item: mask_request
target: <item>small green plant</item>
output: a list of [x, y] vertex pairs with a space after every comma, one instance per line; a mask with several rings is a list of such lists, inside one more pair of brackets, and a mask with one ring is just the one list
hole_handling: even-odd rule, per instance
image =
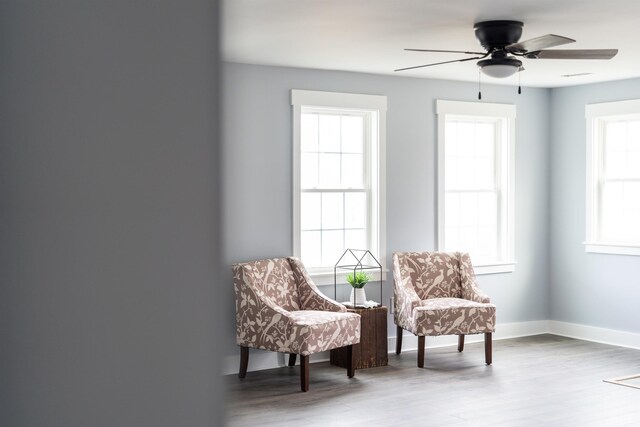
[[349, 273], [346, 278], [347, 282], [354, 288], [363, 288], [370, 279], [370, 276], [364, 272], [360, 271], [353, 273]]

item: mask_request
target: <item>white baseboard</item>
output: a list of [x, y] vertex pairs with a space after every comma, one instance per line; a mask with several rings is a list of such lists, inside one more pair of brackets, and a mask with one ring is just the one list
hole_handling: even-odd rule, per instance
[[[497, 325], [493, 338], [495, 340], [549, 333], [548, 321], [541, 321], [501, 324]], [[255, 371], [285, 366], [288, 362], [287, 355], [280, 353], [251, 349], [250, 354], [248, 371]], [[457, 336], [439, 336], [437, 337], [427, 337], [426, 344], [427, 348], [457, 345]], [[239, 349], [236, 356], [228, 356], [224, 359], [222, 375], [237, 374], [239, 367]], [[406, 332], [403, 338], [403, 351], [417, 350], [417, 337]], [[329, 361], [329, 351], [311, 355], [310, 363]], [[390, 353], [395, 352], [396, 339], [395, 334], [395, 325], [388, 333], [395, 336], [388, 336], [388, 349]], [[466, 343], [480, 342], [484, 339], [482, 334], [477, 335], [471, 335], [466, 338]], [[299, 364], [299, 357], [297, 363]]]
[[[287, 354], [255, 349], [250, 349], [248, 372], [282, 367], [288, 364], [288, 356]], [[225, 356], [223, 363], [222, 375], [237, 374], [239, 370], [240, 357], [239, 355], [240, 351], [238, 346], [238, 354], [234, 356]], [[328, 351], [310, 355], [310, 363], [328, 361], [330, 353]], [[298, 357], [295, 364], [299, 365], [300, 361]]]
[[640, 334], [603, 328], [584, 325], [557, 321], [549, 321], [549, 333], [556, 335], [579, 339], [583, 340], [624, 347], [640, 349]]
[[[640, 349], [640, 334], [578, 324], [549, 320], [498, 324], [492, 338], [498, 340], [549, 333], [556, 335], [588, 341], [636, 349]], [[251, 349], [250, 354], [249, 371], [254, 371], [274, 368], [287, 365], [286, 354]], [[457, 336], [438, 336], [426, 338], [426, 348], [433, 348], [457, 345]], [[239, 350], [237, 356], [227, 356], [224, 361], [222, 374], [237, 374], [239, 366]], [[403, 351], [417, 350], [417, 337], [405, 331], [403, 338]], [[311, 355], [310, 363], [320, 362], [329, 360], [329, 351]], [[388, 348], [390, 353], [395, 352], [396, 339], [394, 326], [389, 333], [394, 335], [388, 337]], [[465, 343], [483, 342], [483, 334], [466, 336]]]
[[[492, 340], [499, 340], [534, 335], [544, 334], [549, 332], [548, 321], [544, 320], [540, 321], [535, 321], [501, 324], [497, 324], [496, 329], [493, 335]], [[425, 344], [426, 348], [434, 348], [457, 345], [457, 336], [453, 335], [447, 335], [443, 336], [426, 337]], [[405, 331], [403, 339], [402, 351], [411, 351], [417, 349], [417, 336]], [[465, 337], [465, 343], [483, 342], [484, 338], [483, 334], [469, 335]], [[396, 337], [391, 335], [388, 339], [388, 348], [390, 353], [395, 351]]]

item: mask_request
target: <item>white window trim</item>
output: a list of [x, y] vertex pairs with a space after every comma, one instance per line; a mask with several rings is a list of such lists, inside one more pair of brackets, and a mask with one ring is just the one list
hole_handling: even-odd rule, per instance
[[[291, 89], [291, 103], [293, 111], [293, 184], [293, 206], [292, 253], [296, 256], [300, 257], [300, 155], [301, 128], [300, 123], [302, 107], [349, 109], [361, 111], [372, 111], [378, 113], [378, 138], [377, 142], [378, 150], [377, 155], [378, 177], [375, 187], [377, 191], [372, 191], [372, 197], [377, 197], [378, 211], [371, 214], [377, 215], [378, 231], [378, 239], [377, 248], [372, 248], [377, 254], [379, 263], [385, 267], [386, 238], [386, 131], [387, 96], [341, 93]], [[308, 272], [316, 285], [334, 285], [334, 268]], [[387, 270], [383, 268], [383, 280], [386, 280]], [[339, 280], [344, 280], [348, 272], [340, 275]], [[372, 152], [372, 156], [377, 154]]]
[[509, 273], [515, 271], [515, 225], [514, 221], [515, 185], [515, 131], [516, 105], [506, 104], [436, 100], [436, 112], [438, 117], [437, 168], [437, 242], [439, 250], [443, 250], [445, 233], [444, 227], [445, 207], [445, 172], [444, 168], [445, 156], [444, 138], [446, 115], [461, 116], [471, 116], [493, 118], [504, 118], [506, 123], [505, 129], [507, 140], [506, 147], [507, 153], [501, 153], [501, 157], [507, 161], [507, 175], [502, 186], [507, 195], [508, 201], [504, 206], [502, 214], [505, 218], [502, 227], [502, 232], [507, 234], [505, 241], [506, 260], [502, 262], [478, 264], [474, 263], [474, 270], [477, 275], [503, 273]]
[[584, 246], [587, 253], [596, 253], [640, 256], [640, 244], [630, 244], [615, 242], [602, 241], [598, 239], [598, 223], [599, 219], [598, 212], [599, 206], [598, 197], [599, 175], [602, 171], [601, 159], [603, 122], [607, 120], [640, 114], [640, 99], [630, 100], [585, 105], [586, 129], [586, 228]]

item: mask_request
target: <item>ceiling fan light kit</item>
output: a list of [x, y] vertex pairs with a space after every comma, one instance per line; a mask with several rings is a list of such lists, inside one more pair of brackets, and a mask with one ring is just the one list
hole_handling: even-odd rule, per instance
[[497, 56], [490, 59], [485, 59], [478, 62], [477, 64], [482, 73], [493, 78], [505, 78], [511, 76], [520, 70], [523, 62], [513, 57], [505, 56], [503, 57]]
[[549, 48], [575, 42], [576, 41], [567, 37], [550, 34], [519, 42], [523, 28], [523, 23], [519, 21], [503, 20], [477, 22], [474, 26], [475, 35], [485, 52], [420, 49], [404, 49], [410, 51], [455, 53], [479, 56], [403, 68], [394, 71], [401, 71], [450, 63], [478, 60], [477, 65], [482, 74], [495, 78], [507, 78], [524, 69], [521, 62], [517, 57], [536, 60], [541, 59], [599, 59], [603, 60], [611, 59], [618, 53], [618, 49], [588, 49], [566, 50], [544, 50]]

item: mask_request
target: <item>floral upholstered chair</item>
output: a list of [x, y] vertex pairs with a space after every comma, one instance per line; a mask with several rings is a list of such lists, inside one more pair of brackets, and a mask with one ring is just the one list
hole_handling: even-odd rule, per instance
[[478, 288], [470, 257], [467, 253], [421, 252], [405, 252], [393, 254], [394, 288], [394, 319], [397, 329], [396, 355], [401, 352], [403, 330], [407, 330], [418, 336], [418, 367], [424, 367], [424, 356], [425, 336], [458, 335], [458, 351], [464, 351], [464, 335], [484, 333], [485, 347], [485, 358], [487, 366], [492, 363], [492, 334], [495, 328], [495, 305], [490, 304], [490, 298]]
[[346, 346], [348, 359], [347, 373], [349, 378], [354, 376], [352, 345], [360, 342], [360, 315], [347, 312], [346, 307], [324, 296], [313, 283], [300, 260], [296, 258], [280, 258], [233, 264], [236, 304], [236, 322], [237, 342], [241, 350], [241, 357], [239, 377], [243, 379], [246, 375], [250, 348], [289, 353], [289, 366], [295, 366], [296, 355], [300, 354], [301, 384], [302, 391], [307, 391], [309, 387], [309, 355]]

